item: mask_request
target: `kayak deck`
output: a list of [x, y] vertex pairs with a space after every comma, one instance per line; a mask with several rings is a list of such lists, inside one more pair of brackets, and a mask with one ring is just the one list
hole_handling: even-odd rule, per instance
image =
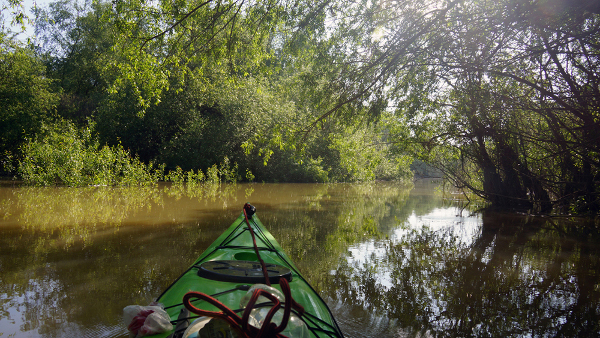
[[[261, 269], [258, 282], [252, 278], [256, 271], [249, 271], [238, 277], [218, 277], [219, 269], [228, 269], [228, 267], [221, 268], [218, 264], [235, 264], [234, 270], [239, 270], [238, 265], [256, 268], [260, 266], [259, 260], [255, 252], [252, 237], [245, 219], [242, 213], [232, 225], [207, 248], [204, 252], [156, 301], [164, 305], [175, 327], [178, 317], [183, 308], [182, 299], [187, 292], [198, 291], [214, 297], [219, 301], [234, 311], [240, 310], [240, 298], [246, 294], [248, 287], [255, 283], [264, 283], [264, 276]], [[304, 307], [305, 312], [302, 318], [310, 332], [312, 337], [344, 337], [329, 309], [325, 303], [303, 277], [272, 235], [264, 227], [255, 215], [248, 219], [253, 230], [260, 257], [268, 267], [269, 273], [275, 275], [282, 274], [288, 280], [293, 299]], [[199, 301], [193, 304], [198, 308], [211, 311], [216, 311], [215, 307], [203, 301]], [[173, 332], [167, 332], [153, 337], [168, 337]], [[279, 284], [271, 282], [274, 288], [281, 290]], [[188, 318], [192, 321], [199, 316], [193, 314]], [[218, 275], [213, 276], [211, 272], [202, 271], [207, 269], [213, 271]], [[223, 263], [213, 263], [216, 261], [228, 261]], [[271, 268], [272, 263], [279, 267]]]

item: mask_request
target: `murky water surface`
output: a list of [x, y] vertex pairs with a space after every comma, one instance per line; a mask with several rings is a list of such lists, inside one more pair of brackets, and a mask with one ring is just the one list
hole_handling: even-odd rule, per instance
[[122, 308], [131, 304], [146, 305], [162, 292], [240, 213], [245, 201], [257, 206], [259, 217], [330, 306], [347, 337], [403, 337], [408, 336], [495, 337], [567, 336], [584, 337], [600, 335], [600, 233], [598, 223], [583, 219], [526, 217], [512, 214], [472, 213], [434, 191], [436, 183], [420, 181], [411, 186], [390, 183], [314, 185], [271, 184], [138, 188], [26, 188], [0, 187], [0, 337], [128, 337], [121, 319]]

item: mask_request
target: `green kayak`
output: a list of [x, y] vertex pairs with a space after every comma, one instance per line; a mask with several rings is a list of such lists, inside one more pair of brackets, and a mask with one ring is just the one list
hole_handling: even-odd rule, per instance
[[[227, 230], [211, 244], [189, 268], [170, 286], [158, 297], [156, 302], [161, 304], [170, 318], [173, 329], [151, 337], [189, 338], [207, 336], [198, 333], [212, 317], [223, 317], [228, 313], [230, 318], [226, 318], [229, 323], [243, 323], [231, 330], [241, 337], [280, 337], [344, 337], [327, 305], [303, 277], [268, 230], [264, 227], [254, 213], [255, 208], [246, 203], [243, 212]], [[271, 318], [265, 319], [266, 314], [272, 310]], [[280, 307], [276, 308], [277, 300], [281, 300]], [[207, 316], [204, 312], [209, 312], [216, 315]], [[279, 328], [277, 334], [273, 333], [276, 326]], [[269, 288], [264, 284], [270, 284], [275, 290]], [[253, 292], [258, 295], [248, 301], [253, 296]]]

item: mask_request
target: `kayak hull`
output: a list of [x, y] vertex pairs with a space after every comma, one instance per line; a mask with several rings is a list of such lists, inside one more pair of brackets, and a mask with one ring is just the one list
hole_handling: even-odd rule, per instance
[[[260, 257], [268, 267], [271, 278], [272, 287], [281, 290], [277, 283], [278, 278], [285, 278], [289, 283], [293, 299], [304, 307], [306, 313], [301, 317], [311, 333], [311, 337], [344, 337], [328, 307], [318, 294], [302, 276], [297, 268], [285, 253], [275, 239], [255, 215], [249, 218], [247, 224], [243, 213], [234, 222], [225, 232], [214, 241], [182, 275], [157, 298], [157, 302], [162, 304], [176, 327], [178, 317], [184, 307], [182, 301], [185, 294], [191, 291], [197, 291], [211, 295], [226, 306], [235, 311], [241, 316], [240, 300], [246, 293], [249, 287], [256, 282], [264, 284], [264, 278], [253, 243], [252, 235], [248, 229], [248, 222], [252, 228]], [[198, 308], [211, 311], [218, 311], [204, 300], [193, 304]], [[174, 332], [167, 332], [152, 337], [169, 337]], [[247, 276], [256, 274], [255, 270], [261, 271], [257, 280]], [[223, 275], [219, 275], [220, 270], [236, 270]], [[232, 274], [242, 275], [238, 277], [227, 277]], [[249, 272], [240, 273], [247, 267]], [[190, 320], [194, 320], [192, 313]]]

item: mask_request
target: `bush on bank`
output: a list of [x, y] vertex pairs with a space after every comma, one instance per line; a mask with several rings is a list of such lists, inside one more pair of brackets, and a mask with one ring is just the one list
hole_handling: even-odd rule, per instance
[[[144, 163], [132, 155], [119, 144], [115, 146], [101, 146], [94, 134], [94, 124], [79, 129], [70, 122], [61, 122], [53, 125], [45, 126], [38, 137], [25, 143], [22, 147], [23, 158], [19, 162], [18, 173], [26, 184], [42, 186], [54, 185], [81, 186], [99, 185], [104, 186], [127, 185], [152, 185], [161, 180], [169, 181], [175, 184], [190, 183], [195, 184], [203, 182], [212, 183], [227, 182], [234, 183], [242, 179], [238, 174], [238, 165], [225, 157], [219, 165], [215, 164], [204, 173], [200, 170], [195, 170], [184, 171], [179, 167], [165, 174], [164, 164], [156, 166]], [[253, 176], [250, 171], [246, 169], [246, 179], [252, 180]]]
[[22, 148], [23, 158], [19, 162], [18, 172], [25, 183], [35, 185], [59, 185], [76, 186], [99, 185], [144, 185], [153, 184], [163, 177], [162, 167], [154, 168], [152, 164], [145, 164], [135, 157], [131, 156], [121, 145], [113, 146], [101, 146], [93, 134], [93, 125], [78, 129], [71, 123], [65, 121], [55, 125], [45, 127], [43, 132], [36, 138], [25, 143]]

